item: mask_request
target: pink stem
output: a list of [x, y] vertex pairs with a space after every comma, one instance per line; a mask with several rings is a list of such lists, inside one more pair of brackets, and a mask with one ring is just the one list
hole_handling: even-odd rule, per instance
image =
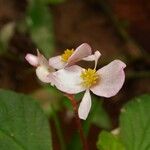
[[84, 135], [82, 127], [80, 118], [78, 116], [78, 106], [77, 102], [74, 97], [74, 95], [69, 94], [65, 94], [65, 96], [67, 96], [69, 100], [70, 100], [73, 107], [73, 108], [75, 115], [76, 122], [77, 126], [81, 141], [83, 146], [83, 150], [88, 150], [88, 146], [87, 141]]

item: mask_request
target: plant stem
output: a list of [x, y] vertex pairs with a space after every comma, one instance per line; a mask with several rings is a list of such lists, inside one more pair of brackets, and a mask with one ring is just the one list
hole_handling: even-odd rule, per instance
[[60, 144], [61, 150], [65, 150], [66, 148], [66, 146], [64, 140], [63, 134], [61, 128], [61, 127], [58, 116], [56, 112], [53, 107], [51, 107], [52, 111], [53, 109], [52, 114], [54, 121], [57, 133]]
[[80, 118], [78, 116], [78, 106], [77, 102], [74, 97], [74, 95], [69, 94], [65, 94], [65, 96], [67, 96], [69, 100], [70, 100], [73, 107], [74, 112], [77, 126], [81, 141], [83, 146], [83, 150], [88, 150], [88, 146], [87, 141], [84, 135], [82, 127]]

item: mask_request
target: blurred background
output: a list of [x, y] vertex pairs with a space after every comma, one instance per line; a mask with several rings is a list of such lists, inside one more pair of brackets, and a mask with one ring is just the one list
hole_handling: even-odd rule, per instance
[[[36, 77], [34, 68], [27, 63], [24, 58], [27, 52], [35, 54], [37, 48], [48, 58], [55, 55], [63, 53], [64, 50], [68, 48], [75, 48], [85, 42], [91, 45], [93, 50], [99, 50], [102, 55], [98, 64], [98, 68], [103, 66], [115, 59], [120, 59], [128, 65], [125, 70], [126, 74], [126, 80], [124, 85], [120, 92], [115, 97], [108, 99], [93, 97], [93, 108], [87, 121], [83, 123], [84, 129], [89, 141], [90, 149], [94, 150], [98, 134], [103, 129], [111, 130], [118, 127], [119, 114], [122, 106], [130, 99], [141, 94], [150, 93], [150, 48], [150, 1], [146, 0], [0, 0], [0, 88], [13, 90], [14, 91], [32, 95], [38, 99], [49, 118], [52, 134], [54, 150], [65, 149], [66, 145], [63, 143], [67, 143], [68, 147], [73, 143], [78, 142], [76, 132], [76, 128], [74, 122], [74, 118], [71, 106], [68, 100], [64, 97], [62, 93], [47, 85], [42, 84]], [[63, 142], [61, 136], [65, 137]], [[59, 132], [60, 128], [63, 135]], [[76, 96], [80, 99], [80, 95]]]

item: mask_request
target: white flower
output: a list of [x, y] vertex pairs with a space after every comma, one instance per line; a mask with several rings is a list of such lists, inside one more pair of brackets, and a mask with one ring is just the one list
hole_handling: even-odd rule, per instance
[[80, 118], [85, 120], [87, 117], [89, 113], [91, 106], [91, 98], [90, 91], [91, 91], [98, 96], [107, 97], [107, 98], [116, 95], [121, 88], [125, 80], [125, 76], [124, 69], [127, 66], [123, 62], [119, 60], [115, 60], [110, 63], [102, 68], [97, 70], [95, 69], [97, 64], [97, 61], [99, 57], [98, 52], [94, 55], [95, 57], [95, 68], [93, 69], [87, 68], [89, 69], [85, 69], [79, 66], [75, 65], [62, 69], [59, 70], [51, 74], [49, 77], [52, 83], [60, 90], [66, 93], [71, 94], [76, 94], [80, 92], [85, 91], [85, 93], [83, 97], [79, 107], [78, 112]]
[[[67, 67], [68, 67], [75, 64], [77, 62], [81, 60], [90, 61], [94, 61], [95, 59], [94, 55], [92, 55], [92, 51], [90, 46], [86, 43], [81, 44], [78, 48], [77, 46], [76, 50], [73, 49], [69, 50], [70, 49], [65, 50], [63, 54], [61, 55], [56, 56], [49, 59], [49, 65], [56, 69], [61, 69]], [[100, 56], [100, 53], [99, 54]]]
[[47, 59], [41, 54], [39, 53], [41, 52], [37, 51], [37, 56], [34, 55], [29, 53], [25, 56], [25, 58], [28, 62], [30, 64], [35, 67], [36, 67], [36, 74], [37, 76], [42, 82], [46, 83], [50, 83], [50, 81], [48, 77], [48, 76], [50, 73], [55, 71], [55, 69], [51, 67], [48, 63]]

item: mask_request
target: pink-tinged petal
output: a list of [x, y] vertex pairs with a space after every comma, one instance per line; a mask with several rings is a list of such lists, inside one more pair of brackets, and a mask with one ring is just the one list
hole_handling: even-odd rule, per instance
[[36, 67], [36, 65], [37, 67], [39, 63], [38, 58], [38, 57], [32, 54], [27, 54], [25, 57], [25, 58], [28, 62], [29, 64]]
[[61, 69], [65, 67], [66, 63], [61, 60], [61, 56], [59, 55], [60, 56], [53, 57], [49, 59], [49, 65], [56, 69]]
[[78, 110], [79, 118], [85, 120], [86, 120], [87, 117], [91, 108], [91, 96], [89, 90], [86, 90], [86, 91], [79, 106]]
[[124, 68], [126, 67], [125, 63], [121, 62], [123, 61], [117, 60], [115, 60], [113, 61], [107, 65], [97, 71], [98, 75], [99, 73], [100, 78], [99, 82], [94, 86], [90, 89], [93, 93], [99, 96], [107, 97], [111, 97], [117, 94], [123, 85], [124, 81], [125, 81], [125, 77]]
[[50, 66], [46, 58], [37, 50], [37, 54], [39, 63], [39, 66], [45, 67], [49, 72], [53, 72], [56, 70], [51, 66]]
[[47, 60], [39, 51], [38, 49], [37, 51], [37, 56], [39, 61], [39, 65], [47, 66], [48, 68], [49, 65]]
[[99, 59], [101, 55], [99, 51], [96, 51], [94, 55], [95, 55], [95, 65], [94, 69], [96, 69], [98, 60]]
[[59, 90], [65, 92], [65, 93], [74, 94], [84, 91], [85, 89], [81, 84], [82, 80], [80, 76], [82, 71], [83, 71], [83, 68], [80, 67], [76, 65], [73, 66], [69, 67], [68, 67], [64, 69], [59, 70], [53, 73], [53, 75], [49, 76], [51, 83], [55, 85]]
[[67, 65], [67, 67], [72, 65], [86, 57], [90, 55], [91, 55], [92, 51], [90, 46], [86, 43], [81, 44], [79, 47], [76, 48], [76, 49], [73, 54], [72, 54], [68, 60], [66, 67]]
[[93, 55], [91, 55], [82, 59], [82, 60], [87, 61], [94, 61], [95, 59], [94, 53]]
[[99, 58], [101, 55], [102, 54], [98, 51], [95, 52], [95, 53], [89, 56], [82, 59], [82, 60], [89, 61], [95, 61], [95, 59], [99, 59]]
[[42, 66], [38, 66], [36, 69], [36, 74], [39, 79], [43, 82], [46, 83], [50, 83], [50, 80], [48, 76], [50, 73], [49, 69], [47, 67], [40, 65]]

